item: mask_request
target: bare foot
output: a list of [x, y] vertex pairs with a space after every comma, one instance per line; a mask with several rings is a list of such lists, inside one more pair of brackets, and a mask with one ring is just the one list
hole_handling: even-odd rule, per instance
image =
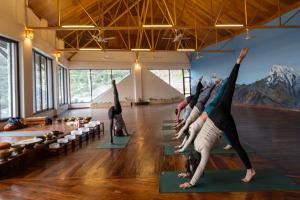
[[178, 149], [182, 148], [182, 146], [180, 145], [176, 145], [175, 148]]
[[230, 144], [226, 144], [228, 145], [224, 146], [224, 150], [228, 150], [232, 149], [232, 146]]
[[242, 180], [243, 182], [248, 183], [251, 181], [256, 174], [255, 170], [253, 168], [251, 169], [247, 169], [246, 175], [245, 176]]
[[185, 178], [189, 176], [187, 173], [179, 173], [178, 176], [180, 178]]
[[241, 63], [247, 54], [249, 50], [248, 48], [242, 48], [240, 52], [240, 54], [238, 58], [236, 63], [239, 64]]

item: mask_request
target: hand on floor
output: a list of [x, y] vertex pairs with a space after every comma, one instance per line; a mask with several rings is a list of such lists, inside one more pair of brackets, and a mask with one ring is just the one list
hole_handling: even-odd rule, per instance
[[184, 189], [192, 187], [192, 186], [189, 182], [185, 182], [185, 183], [179, 185], [180, 188]]

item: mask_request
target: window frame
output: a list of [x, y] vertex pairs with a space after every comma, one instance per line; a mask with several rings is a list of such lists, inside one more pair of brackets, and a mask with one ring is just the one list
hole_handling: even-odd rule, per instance
[[[62, 65], [60, 64], [58, 64], [57, 70], [57, 74], [58, 92], [58, 102], [59, 106], [62, 106], [68, 104], [68, 83], [67, 85], [68, 77], [68, 69]], [[61, 94], [61, 98], [60, 100], [60, 96]]]
[[[35, 49], [32, 49], [32, 56], [33, 76], [34, 98], [33, 96], [34, 109], [33, 113], [36, 114], [55, 109], [54, 108], [54, 85], [53, 81], [49, 84], [49, 80], [52, 80], [53, 80], [53, 59], [52, 59], [44, 54]], [[43, 104], [42, 85], [42, 77], [41, 64], [42, 56], [45, 60], [46, 83], [46, 87], [47, 93], [46, 91], [47, 101], [47, 105], [45, 109], [43, 109]], [[37, 85], [36, 86], [37, 81], [39, 81], [40, 87], [40, 109], [37, 109], [37, 87], [36, 89]], [[39, 75], [40, 80], [36, 80], [36, 61], [35, 56], [38, 55], [39, 57], [39, 69], [40, 77]], [[52, 101], [52, 105], [50, 107], [50, 101]], [[50, 92], [52, 97], [49, 98], [50, 94]], [[50, 60], [50, 67], [48, 64]]]
[[[109, 70], [110, 72], [110, 78], [112, 81], [113, 75], [113, 71], [116, 70], [124, 70], [129, 71], [129, 77], [132, 73], [132, 69], [130, 68], [124, 68], [108, 69], [102, 68], [100, 69], [70, 69], [68, 70], [69, 86], [69, 90], [70, 104], [90, 103], [93, 101], [93, 95], [92, 78], [92, 71], [96, 71], [107, 70], [105, 71]], [[71, 82], [71, 71], [77, 71], [82, 70], [89, 71], [89, 76], [90, 94], [90, 101], [86, 102], [73, 102], [72, 99]]]
[[[10, 46], [10, 58], [8, 58], [12, 61], [14, 60], [14, 66], [12, 66], [12, 62], [11, 62], [10, 69], [10, 82], [11, 86], [10, 97], [11, 103], [10, 101], [11, 110], [10, 112], [11, 116], [3, 118], [2, 119], [0, 114], [0, 122], [2, 122], [6, 121], [11, 117], [19, 117], [20, 115], [20, 86], [19, 75], [20, 77], [19, 70], [19, 45], [18, 41], [10, 39], [0, 35], [0, 40], [7, 42]], [[12, 47], [12, 46], [14, 46], [14, 53]], [[13, 59], [13, 54], [15, 54], [14, 58]]]

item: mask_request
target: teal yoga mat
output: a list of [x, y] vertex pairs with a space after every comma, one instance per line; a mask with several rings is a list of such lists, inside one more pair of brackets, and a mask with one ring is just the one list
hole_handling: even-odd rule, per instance
[[51, 130], [47, 130], [45, 131], [10, 131], [0, 132], [0, 138], [1, 136], [6, 137], [16, 137], [20, 136], [29, 137], [42, 136], [47, 133], [51, 132]]
[[272, 170], [259, 170], [253, 180], [249, 183], [243, 183], [239, 180], [244, 176], [245, 170], [207, 170], [204, 175], [201, 179], [199, 183], [193, 187], [187, 189], [183, 189], [179, 188], [179, 184], [189, 181], [189, 179], [178, 178], [177, 176], [178, 172], [162, 172], [160, 176], [160, 180], [159, 191], [162, 193], [177, 193], [208, 192], [240, 192], [255, 191], [278, 190], [300, 190], [300, 186], [295, 183], [290, 179], [284, 175], [276, 171]]
[[161, 129], [162, 130], [175, 130], [175, 128], [171, 125], [163, 125]]
[[118, 137], [114, 136], [113, 141], [114, 139], [114, 143], [112, 145], [110, 142], [110, 138], [105, 138], [97, 147], [97, 148], [104, 149], [112, 149], [125, 148], [127, 145], [131, 137], [131, 135], [129, 136], [124, 136]]
[[[234, 149], [226, 150], [223, 149], [224, 145], [225, 144], [218, 144], [216, 147], [215, 146], [211, 152], [211, 154], [236, 154], [236, 151]], [[173, 155], [175, 150], [174, 146], [172, 145], [164, 145], [164, 155]], [[243, 144], [243, 146], [246, 152], [249, 153], [255, 153], [255, 152], [252, 148], [247, 145]], [[186, 155], [187, 154], [192, 150], [193, 146], [194, 145], [190, 145], [185, 152], [181, 153]]]

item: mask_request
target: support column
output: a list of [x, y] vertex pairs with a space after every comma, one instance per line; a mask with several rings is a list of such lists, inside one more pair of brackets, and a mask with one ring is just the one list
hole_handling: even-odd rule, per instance
[[142, 83], [142, 70], [143, 70], [141, 66], [139, 64], [138, 66], [134, 66], [132, 72], [133, 70], [134, 80], [134, 100], [135, 102], [139, 102], [143, 100]]

